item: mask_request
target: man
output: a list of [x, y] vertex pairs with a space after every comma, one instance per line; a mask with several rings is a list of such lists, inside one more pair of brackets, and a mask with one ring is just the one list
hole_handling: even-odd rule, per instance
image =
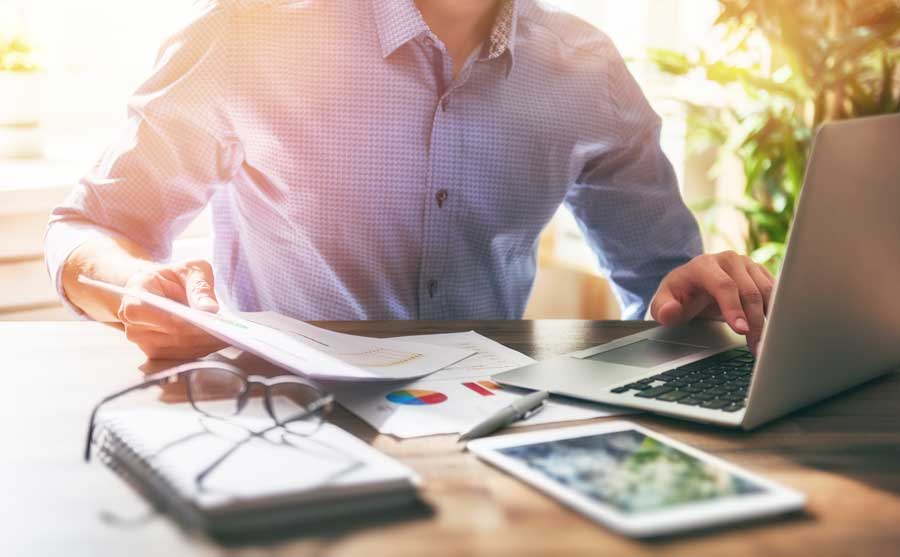
[[[723, 318], [756, 347], [773, 279], [763, 268], [733, 253], [702, 256], [697, 225], [679, 196], [672, 169], [659, 147], [660, 124], [608, 38], [582, 21], [529, 0], [212, 0], [162, 47], [156, 69], [130, 101], [128, 126], [63, 205], [54, 210], [46, 239], [47, 263], [64, 300], [92, 319], [121, 322], [127, 336], [152, 358], [191, 358], [219, 349], [220, 342], [133, 299], [119, 299], [77, 282], [80, 274], [159, 293], [197, 308], [218, 311], [214, 282], [238, 310], [274, 310], [302, 319], [520, 319], [534, 278], [536, 237], [562, 202], [572, 210], [612, 281], [626, 318], [643, 318], [652, 302], [652, 317], [667, 324], [698, 317]], [[201, 261], [166, 263], [174, 238], [208, 202], [213, 206], [214, 265]]]

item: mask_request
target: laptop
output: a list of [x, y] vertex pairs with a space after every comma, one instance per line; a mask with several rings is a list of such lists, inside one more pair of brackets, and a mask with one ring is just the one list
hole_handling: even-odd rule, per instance
[[748, 430], [820, 400], [900, 368], [900, 155], [900, 115], [889, 115], [825, 124], [816, 135], [781, 274], [777, 283], [757, 357], [749, 352], [745, 339], [723, 323], [697, 320], [680, 326], [658, 327], [604, 344], [493, 376], [498, 383], [648, 411], [673, 417]]

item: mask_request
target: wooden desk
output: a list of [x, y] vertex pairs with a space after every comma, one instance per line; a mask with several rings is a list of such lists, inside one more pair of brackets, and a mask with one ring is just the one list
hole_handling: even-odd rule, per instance
[[[85, 424], [91, 404], [115, 387], [138, 380], [142, 355], [115, 330], [93, 323], [0, 323], [0, 352], [3, 356], [2, 426], [3, 430], [2, 485], [2, 556], [11, 555], [259, 555], [515, 555], [750, 555], [771, 557], [781, 555], [898, 555], [900, 548], [900, 376], [896, 373], [748, 434], [652, 417], [637, 418], [641, 423], [809, 494], [808, 512], [794, 518], [654, 542], [633, 542], [599, 527], [521, 483], [461, 452], [451, 436], [402, 441], [377, 435], [363, 423], [341, 411], [334, 420], [382, 450], [405, 461], [424, 476], [423, 496], [433, 508], [431, 516], [343, 531], [337, 530], [260, 547], [226, 548], [188, 538], [164, 518], [131, 528], [107, 525], [97, 517], [105, 509], [132, 516], [143, 508], [141, 500], [100, 465], [87, 466], [80, 460]], [[533, 322], [405, 322], [331, 323], [330, 328], [353, 333], [395, 335], [474, 330], [539, 359], [590, 346], [639, 330], [643, 325], [615, 322], [537, 321]]]

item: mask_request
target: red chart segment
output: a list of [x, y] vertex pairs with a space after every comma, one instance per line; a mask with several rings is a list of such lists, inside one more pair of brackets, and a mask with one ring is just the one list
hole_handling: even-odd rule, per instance
[[471, 382], [464, 382], [462, 385], [482, 396], [494, 396], [493, 391], [501, 389], [500, 386], [492, 381], [484, 380], [483, 381]]

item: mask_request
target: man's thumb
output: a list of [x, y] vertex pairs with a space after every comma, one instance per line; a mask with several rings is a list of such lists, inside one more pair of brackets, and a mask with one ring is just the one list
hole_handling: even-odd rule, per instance
[[212, 271], [206, 264], [202, 267], [189, 267], [186, 277], [185, 284], [186, 296], [190, 307], [204, 311], [213, 312], [217, 312], [219, 308], [214, 292]]

